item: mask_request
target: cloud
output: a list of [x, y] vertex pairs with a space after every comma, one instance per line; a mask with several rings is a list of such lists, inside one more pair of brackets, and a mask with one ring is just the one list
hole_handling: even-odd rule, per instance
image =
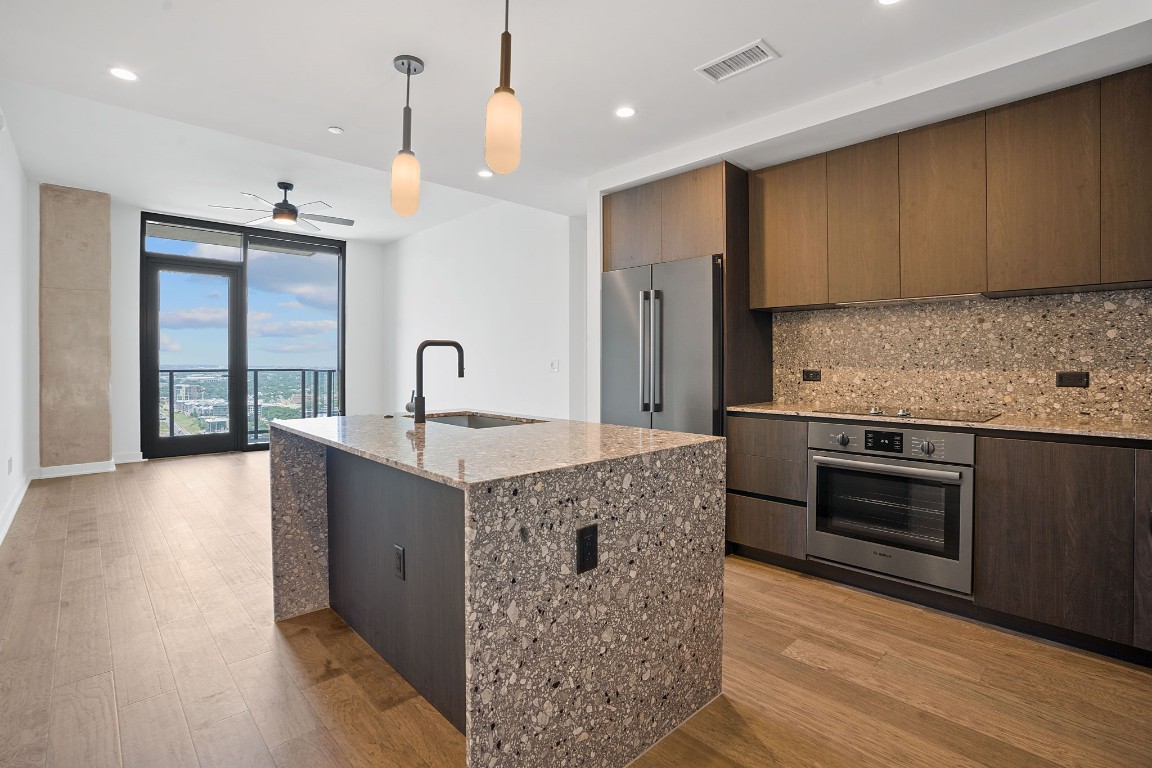
[[240, 261], [242, 257], [241, 247], [237, 246], [203, 243], [197, 243], [187, 254], [192, 257], [231, 261]]
[[226, 328], [228, 323], [228, 310], [224, 308], [200, 307], [189, 309], [164, 312], [160, 313], [160, 327], [172, 330], [200, 328]]
[[254, 311], [248, 313], [249, 326], [250, 325], [255, 322], [261, 322], [272, 319], [275, 315], [273, 313], [265, 311]]
[[296, 300], [291, 301], [278, 303], [278, 307], [289, 309], [304, 309], [305, 305]]
[[335, 320], [292, 320], [280, 322], [250, 322], [248, 331], [250, 336], [269, 337], [289, 337], [293, 338], [319, 335], [337, 330], [338, 325]]
[[207, 294], [205, 298], [212, 299], [218, 299], [222, 295], [220, 291], [212, 291]]
[[336, 345], [332, 343], [314, 342], [299, 342], [277, 345], [270, 345], [261, 347], [262, 350], [267, 352], [295, 354], [315, 352], [330, 352], [336, 350]]
[[338, 286], [338, 259], [335, 254], [317, 253], [307, 257], [253, 249], [249, 252], [248, 281], [250, 289], [271, 293], [287, 294], [297, 305], [324, 311], [335, 311], [338, 306], [339, 291]]
[[169, 352], [181, 352], [182, 348], [181, 344], [166, 333], [161, 332], [159, 335], [159, 347], [160, 351]]

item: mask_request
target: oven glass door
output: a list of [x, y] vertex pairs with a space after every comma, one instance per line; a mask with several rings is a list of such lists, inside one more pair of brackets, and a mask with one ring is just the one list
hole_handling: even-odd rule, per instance
[[[850, 461], [851, 466], [816, 463], [815, 530], [820, 532], [952, 560], [961, 559], [961, 540], [962, 496], [958, 473], [930, 469], [919, 475], [914, 474], [923, 462], [909, 462], [910, 474], [901, 474], [899, 464], [874, 464], [879, 471], [869, 471], [867, 461]], [[944, 477], [955, 473], [956, 479]]]

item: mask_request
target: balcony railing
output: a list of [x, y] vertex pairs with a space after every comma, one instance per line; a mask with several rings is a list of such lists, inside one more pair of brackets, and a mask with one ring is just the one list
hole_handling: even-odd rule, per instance
[[[247, 373], [246, 438], [249, 445], [268, 441], [268, 421], [275, 418], [301, 418], [339, 415], [341, 409], [339, 371], [327, 368], [248, 368]], [[194, 369], [167, 369], [159, 371], [160, 437], [228, 431], [230, 407], [229, 399], [228, 370], [221, 368], [198, 368]], [[273, 398], [270, 402], [261, 402], [262, 395]]]

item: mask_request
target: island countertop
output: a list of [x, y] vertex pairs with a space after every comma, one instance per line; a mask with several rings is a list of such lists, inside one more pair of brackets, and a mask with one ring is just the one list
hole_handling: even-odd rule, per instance
[[434, 422], [416, 425], [410, 415], [369, 415], [273, 421], [273, 426], [293, 434], [392, 467], [461, 489], [473, 484], [544, 471], [580, 466], [724, 439], [716, 437], [558, 419], [541, 420], [519, 416], [456, 410], [433, 413], [428, 417], [474, 414], [523, 422], [517, 425], [478, 429]]

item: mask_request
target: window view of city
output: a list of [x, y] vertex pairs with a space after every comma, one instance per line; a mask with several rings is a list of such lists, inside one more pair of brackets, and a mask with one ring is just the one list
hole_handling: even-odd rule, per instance
[[[341, 406], [338, 359], [339, 254], [293, 243], [254, 238], [247, 251], [247, 358], [244, 429], [247, 444], [267, 442], [271, 420], [339, 414]], [[159, 271], [159, 324], [158, 433], [159, 437], [222, 434], [231, 432], [230, 376], [228, 371], [231, 276], [188, 271], [173, 267]], [[149, 252], [209, 260], [236, 261], [243, 236], [149, 223], [145, 246]]]

